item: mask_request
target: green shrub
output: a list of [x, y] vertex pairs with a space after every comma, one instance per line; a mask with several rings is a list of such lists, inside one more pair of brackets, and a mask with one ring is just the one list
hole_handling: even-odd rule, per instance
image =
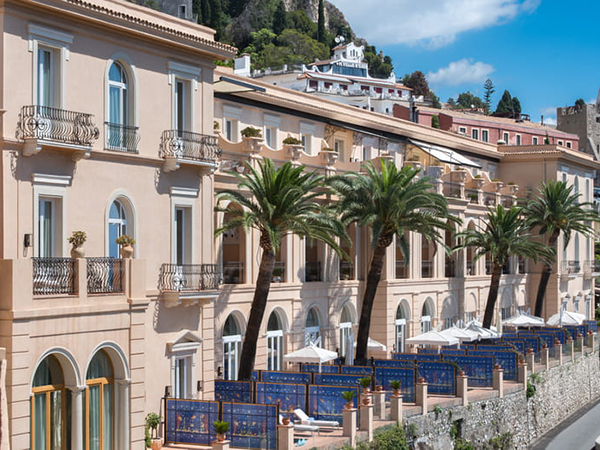
[[392, 425], [390, 426], [384, 427], [377, 430], [374, 435], [374, 440], [370, 447], [374, 450], [409, 450], [409, 448], [403, 428], [396, 425]]
[[490, 439], [488, 443], [485, 448], [491, 450], [502, 450], [514, 447], [512, 442], [513, 438], [512, 433], [508, 432], [501, 435], [496, 436]]
[[260, 129], [252, 127], [253, 126], [249, 126], [239, 131], [242, 136], [242, 137], [249, 138], [262, 138], [262, 133]]
[[455, 443], [454, 450], [474, 450], [474, 449], [473, 445], [469, 442], [460, 438], [455, 440]]
[[526, 396], [527, 400], [528, 399], [532, 398], [535, 394], [536, 392], [536, 386], [529, 381], [527, 383]]
[[440, 405], [438, 404], [436, 404], [433, 409], [433, 412], [437, 415], [442, 413], [442, 409]]

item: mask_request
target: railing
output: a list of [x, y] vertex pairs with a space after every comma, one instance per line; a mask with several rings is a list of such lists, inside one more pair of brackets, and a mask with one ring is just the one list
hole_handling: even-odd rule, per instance
[[322, 281], [321, 265], [321, 261], [311, 261], [305, 263], [305, 282], [315, 282]]
[[354, 265], [352, 262], [346, 261], [340, 261], [340, 265], [339, 269], [340, 273], [340, 280], [348, 280], [355, 279], [354, 270]]
[[461, 187], [462, 183], [452, 182], [446, 182], [446, 180], [443, 184], [443, 194], [447, 197], [460, 198], [461, 196]]
[[138, 153], [138, 144], [140, 139], [138, 127], [129, 126], [105, 122], [106, 149], [116, 151], [131, 153]]
[[404, 261], [396, 261], [396, 274], [395, 278], [398, 279], [403, 279], [408, 278], [408, 264]]
[[476, 267], [473, 261], [474, 260], [467, 260], [466, 263], [467, 275], [475, 275], [475, 269]]
[[212, 289], [217, 289], [221, 281], [222, 275], [217, 264], [191, 264], [181, 265], [166, 263], [161, 266], [159, 277], [158, 286], [160, 291], [195, 292]]
[[223, 284], [239, 284], [244, 282], [244, 263], [237, 261], [230, 262], [223, 262]]
[[433, 276], [433, 261], [429, 260], [426, 260], [421, 262], [421, 277], [424, 278], [432, 278]]
[[74, 295], [77, 293], [76, 286], [76, 260], [72, 258], [52, 257], [47, 257], [37, 258], [33, 258], [33, 295]]
[[575, 274], [579, 273], [581, 269], [580, 265], [580, 261], [572, 260], [568, 260], [570, 261], [562, 261], [562, 273], [567, 274]]
[[99, 131], [92, 121], [92, 114], [69, 111], [45, 106], [33, 105], [28, 106], [23, 106], [19, 115], [19, 120], [17, 126], [17, 138], [22, 139], [38, 139], [85, 146], [91, 146], [93, 141], [98, 139]]
[[584, 272], [588, 275], [592, 275], [599, 274], [600, 276], [600, 261], [594, 260], [588, 260], [584, 262]]
[[99, 257], [93, 257], [91, 258], [86, 258], [87, 274], [87, 292], [90, 294], [99, 294], [124, 293], [123, 281], [124, 275], [124, 260], [119, 258]]
[[526, 272], [526, 268], [525, 259], [518, 259], [517, 272], [519, 274], [525, 274]]
[[214, 162], [222, 155], [222, 150], [218, 147], [216, 136], [205, 135], [186, 131], [176, 130], [166, 130], [162, 133], [159, 156], [163, 158], [173, 157], [198, 161], [210, 162]]
[[456, 276], [456, 262], [455, 260], [451, 258], [447, 258], [445, 261], [445, 277], [447, 278], [451, 278]]
[[474, 189], [465, 189], [465, 193], [466, 197], [472, 205], [473, 204], [478, 204], [479, 202], [479, 195], [478, 190]]
[[277, 261], [279, 262], [275, 262], [272, 279], [272, 282], [285, 282], [285, 262], [283, 261]]
[[493, 193], [484, 193], [484, 205], [489, 206], [496, 206], [496, 195]]

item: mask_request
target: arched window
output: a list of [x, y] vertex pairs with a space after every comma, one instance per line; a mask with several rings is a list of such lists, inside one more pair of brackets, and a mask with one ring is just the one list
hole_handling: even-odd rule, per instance
[[510, 290], [506, 289], [502, 294], [501, 303], [501, 309], [500, 311], [502, 320], [505, 320], [511, 317], [512, 313], [513, 300]]
[[431, 330], [431, 318], [433, 314], [433, 312], [428, 299], [424, 304], [422, 309], [421, 320], [421, 328], [422, 334]]
[[458, 306], [457, 302], [452, 295], [444, 300], [442, 306], [441, 317], [443, 321], [443, 330], [451, 327], [457, 322], [458, 318]]
[[241, 334], [241, 330], [237, 320], [233, 315], [229, 315], [224, 325], [223, 332], [223, 356], [224, 378], [226, 380], [236, 380], [238, 372], [242, 337]]
[[107, 144], [107, 148], [119, 150], [129, 149], [128, 142], [128, 135], [126, 128], [129, 124], [128, 85], [127, 73], [119, 62], [114, 62], [109, 69], [108, 78], [108, 101]]
[[51, 450], [68, 448], [68, 439], [66, 427], [69, 405], [66, 400], [66, 395], [63, 372], [59, 360], [54, 356], [49, 354], [39, 365], [35, 373], [32, 386], [31, 406], [32, 430], [31, 442], [33, 450]]
[[351, 352], [353, 352], [354, 340], [352, 317], [350, 310], [348, 305], [345, 305], [342, 310], [340, 321], [340, 356], [345, 358], [347, 363], [349, 356], [351, 359]]
[[400, 304], [397, 309], [395, 323], [395, 351], [401, 353], [405, 351], [406, 329], [407, 322], [406, 324], [407, 315], [405, 310], [402, 304]]
[[[467, 275], [477, 275], [477, 266], [474, 261], [475, 255], [475, 251], [473, 247], [467, 247], [466, 252], [466, 265]], [[475, 226], [473, 221], [469, 221], [468, 228], [474, 230]]]
[[267, 328], [267, 370], [281, 370], [282, 368], [283, 338], [283, 327], [278, 313], [274, 311], [269, 317]]
[[88, 368], [86, 376], [86, 435], [87, 445], [86, 450], [111, 450], [115, 448], [114, 442], [115, 438], [114, 431], [115, 424], [114, 387], [114, 372], [112, 364], [108, 355], [105, 350], [99, 350], [92, 359]]
[[308, 312], [305, 325], [305, 345], [314, 344], [320, 347], [321, 345], [321, 340], [319, 319], [317, 313], [313, 307]]
[[115, 200], [112, 204], [109, 211], [108, 226], [109, 252], [109, 256], [115, 258], [119, 258], [119, 245], [115, 242], [118, 237], [122, 235], [128, 234], [127, 212], [125, 207], [121, 200]]

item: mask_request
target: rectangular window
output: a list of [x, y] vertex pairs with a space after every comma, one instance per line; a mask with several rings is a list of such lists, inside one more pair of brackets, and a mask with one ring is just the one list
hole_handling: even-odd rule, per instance
[[174, 125], [175, 130], [177, 130], [180, 137], [183, 131], [192, 131], [191, 117], [190, 104], [191, 106], [190, 97], [190, 81], [177, 79], [175, 85], [175, 102], [174, 106], [175, 110]]
[[228, 141], [233, 142], [237, 142], [237, 120], [233, 119], [226, 118], [225, 121], [225, 137]]
[[562, 140], [558, 140], [557, 143], [557, 144], [562, 146], [564, 144]]
[[515, 136], [516, 141], [516, 145], [519, 146], [521, 145], [521, 135], [517, 134]]
[[479, 130], [477, 129], [472, 129], [472, 138], [476, 140], [479, 139]]
[[536, 136], [532, 137], [532, 145], [538, 145], [538, 137], [534, 137]]
[[334, 150], [338, 153], [338, 157], [340, 161], [344, 161], [345, 160], [344, 153], [344, 141], [340, 140], [335, 140], [334, 143]]
[[488, 130], [482, 130], [481, 133], [481, 140], [484, 142], [489, 142], [489, 134]]
[[459, 127], [459, 134], [467, 134], [467, 128], [465, 127]]
[[180, 266], [191, 263], [192, 257], [191, 234], [192, 230], [191, 221], [191, 207], [175, 207], [174, 216], [174, 263]]
[[570, 149], [571, 147], [572, 149], [572, 143], [569, 141], [566, 142], [566, 147]]
[[173, 392], [174, 398], [181, 399], [188, 399], [192, 398], [191, 379], [191, 357], [177, 357], [175, 360], [175, 368]]
[[304, 148], [304, 152], [309, 155], [313, 155], [313, 137], [316, 132], [316, 126], [312, 123], [304, 122], [300, 122], [299, 133], [300, 131], [300, 137], [302, 144]]
[[273, 149], [277, 148], [277, 139], [276, 137], [277, 129], [273, 127], [265, 126], [264, 132], [265, 142], [267, 146]]
[[38, 48], [37, 86], [37, 104], [41, 106], [52, 107], [54, 106], [54, 81], [55, 77], [54, 72], [54, 62], [55, 58], [53, 49], [40, 46]]
[[38, 253], [39, 257], [50, 257], [55, 256], [55, 225], [56, 220], [55, 199], [41, 198], [39, 199], [38, 220]]
[[504, 132], [503, 134], [503, 138], [504, 142], [508, 145], [510, 143], [509, 138], [509, 134], [508, 132]]

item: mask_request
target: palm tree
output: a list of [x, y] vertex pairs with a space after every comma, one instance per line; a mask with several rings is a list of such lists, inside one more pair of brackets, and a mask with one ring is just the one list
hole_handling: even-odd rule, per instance
[[365, 173], [351, 173], [331, 178], [329, 183], [339, 195], [338, 210], [344, 225], [355, 223], [359, 226], [370, 228], [373, 253], [363, 297], [357, 342], [355, 364], [360, 365], [366, 364], [367, 348], [374, 299], [381, 275], [386, 248], [393, 242], [394, 235], [398, 236], [405, 258], [408, 259], [408, 251], [404, 236], [405, 231], [413, 231], [421, 233], [423, 238], [436, 242], [443, 242], [443, 237], [438, 230], [451, 228], [447, 220], [457, 221], [448, 215], [447, 202], [443, 196], [432, 191], [432, 186], [426, 178], [417, 178], [418, 170], [408, 166], [398, 170], [393, 161], [381, 162], [381, 169], [377, 170], [372, 163], [368, 162], [363, 167]]
[[491, 327], [503, 267], [511, 256], [520, 256], [525, 258], [551, 260], [554, 254], [553, 250], [541, 243], [532, 240], [528, 232], [529, 228], [522, 214], [522, 208], [514, 206], [506, 210], [502, 205], [497, 205], [495, 209], [489, 209], [486, 215], [486, 228], [468, 229], [457, 234], [456, 238], [463, 241], [452, 249], [456, 250], [473, 247], [475, 251], [474, 262], [488, 254], [493, 262], [492, 276], [484, 315], [483, 326], [487, 328]]
[[241, 353], [238, 380], [250, 380], [255, 360], [259, 332], [265, 311], [275, 263], [275, 256], [280, 247], [283, 238], [290, 233], [323, 241], [338, 253], [342, 251], [336, 241], [336, 236], [348, 241], [344, 228], [327, 207], [319, 203], [316, 198], [324, 193], [323, 177], [313, 172], [305, 172], [305, 166], [294, 167], [289, 161], [276, 169], [271, 159], [266, 159], [258, 164], [258, 169], [247, 166], [249, 174], [238, 175], [238, 189], [222, 191], [216, 194], [217, 201], [228, 200], [241, 206], [242, 210], [232, 207], [221, 208], [217, 206], [216, 210], [230, 214], [233, 218], [216, 230], [216, 235], [241, 227], [245, 230], [254, 229], [260, 233], [260, 246], [262, 254], [256, 286]]
[[[530, 228], [539, 228], [539, 234], [548, 236], [548, 246], [555, 249], [561, 232], [564, 238], [564, 248], [566, 248], [573, 232], [580, 233], [587, 237], [594, 236], [594, 230], [590, 222], [599, 222], [600, 218], [591, 203], [579, 203], [579, 194], [573, 192], [573, 186], [567, 186], [567, 182], [559, 181], [551, 181], [543, 183], [538, 192], [537, 197], [528, 203], [525, 212]], [[544, 298], [553, 268], [552, 262], [548, 262], [543, 266], [535, 304], [535, 315], [541, 316], [543, 309]]]

